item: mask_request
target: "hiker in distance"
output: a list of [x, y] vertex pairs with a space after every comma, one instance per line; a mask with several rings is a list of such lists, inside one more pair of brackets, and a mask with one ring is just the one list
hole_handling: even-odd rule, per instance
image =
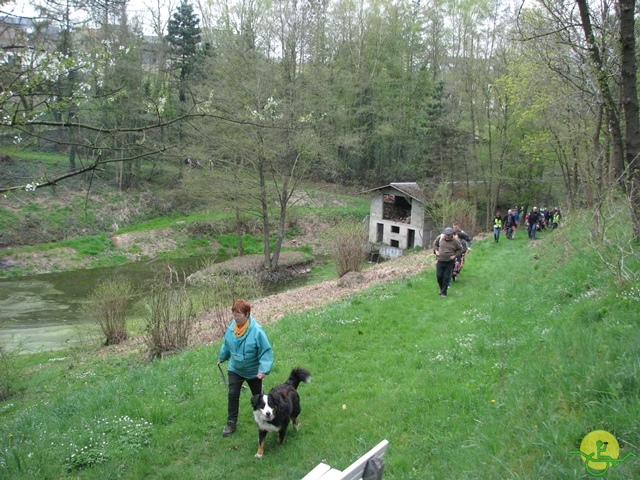
[[273, 361], [273, 353], [270, 343], [264, 330], [251, 315], [251, 306], [246, 300], [237, 300], [232, 307], [233, 319], [224, 334], [224, 340], [218, 358], [218, 364], [229, 360], [228, 371], [228, 416], [227, 423], [222, 432], [222, 436], [230, 436], [236, 429], [239, 411], [239, 402], [242, 385], [246, 381], [253, 395], [262, 393], [262, 379], [271, 372]]
[[454, 233], [458, 238], [459, 240], [463, 240], [466, 242], [467, 246], [467, 251], [471, 251], [472, 243], [472, 239], [465, 231], [461, 229], [459, 223], [454, 223], [453, 226]]
[[541, 218], [540, 214], [538, 210], [537, 206], [534, 206], [532, 210], [528, 215], [527, 219], [527, 223], [528, 237], [535, 240], [536, 238], [536, 233], [538, 226], [538, 222], [540, 222]]
[[433, 251], [437, 258], [436, 271], [436, 276], [440, 289], [440, 296], [446, 297], [452, 274], [455, 263], [455, 259], [462, 254], [463, 248], [458, 239], [454, 237], [454, 230], [450, 227], [446, 227], [442, 234], [438, 236], [434, 242]]
[[516, 206], [512, 209], [512, 213], [515, 219], [516, 224], [515, 225], [512, 234], [512, 238], [515, 238], [515, 234], [520, 224], [520, 214], [517, 206]]
[[513, 214], [513, 210], [509, 209], [506, 216], [503, 220], [504, 229], [506, 230], [506, 238], [512, 240], [514, 231], [517, 225], [515, 217]]
[[555, 207], [552, 213], [552, 224], [551, 226], [553, 231], [554, 230], [559, 227], [558, 226], [560, 220], [562, 216], [558, 208], [559, 207]]
[[495, 244], [499, 242], [500, 233], [502, 229], [503, 225], [503, 220], [500, 212], [498, 210], [493, 220], [493, 231]]

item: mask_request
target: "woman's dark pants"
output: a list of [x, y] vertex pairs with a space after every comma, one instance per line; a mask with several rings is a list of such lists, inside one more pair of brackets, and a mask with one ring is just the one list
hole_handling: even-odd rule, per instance
[[239, 408], [239, 403], [242, 384], [246, 381], [250, 388], [252, 395], [256, 395], [262, 393], [262, 380], [255, 377], [251, 379], [247, 379], [240, 376], [234, 372], [228, 371], [229, 390], [228, 395], [228, 421], [237, 423]]

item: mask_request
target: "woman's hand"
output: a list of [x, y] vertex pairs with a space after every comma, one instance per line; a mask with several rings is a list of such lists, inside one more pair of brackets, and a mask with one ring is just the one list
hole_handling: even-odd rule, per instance
[[262, 373], [258, 373], [257, 376], [258, 379], [262, 380], [266, 375]]

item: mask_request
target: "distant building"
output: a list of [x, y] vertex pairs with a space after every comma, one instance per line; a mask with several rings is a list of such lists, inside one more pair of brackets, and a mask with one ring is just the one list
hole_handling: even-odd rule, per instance
[[427, 248], [431, 242], [431, 233], [428, 229], [425, 213], [426, 197], [416, 182], [402, 182], [394, 183], [363, 192], [364, 193], [371, 193], [371, 198], [369, 222], [369, 242], [385, 256], [396, 256], [401, 255], [403, 250], [418, 247]]
[[59, 29], [45, 22], [30, 18], [11, 15], [0, 15], [0, 46], [5, 54], [4, 61], [8, 63], [15, 63], [18, 57], [24, 56], [26, 52], [32, 49], [44, 49], [48, 51], [54, 51], [59, 37]]

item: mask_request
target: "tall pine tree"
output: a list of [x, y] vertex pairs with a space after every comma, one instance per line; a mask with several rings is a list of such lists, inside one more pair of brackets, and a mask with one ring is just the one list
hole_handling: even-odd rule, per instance
[[184, 90], [184, 82], [193, 71], [196, 65], [198, 56], [198, 46], [201, 41], [201, 30], [199, 26], [200, 20], [194, 12], [191, 4], [186, 0], [182, 0], [174, 13], [168, 23], [168, 33], [165, 38], [169, 43], [171, 47], [171, 53], [172, 65], [175, 70], [179, 71], [180, 85], [180, 101], [185, 101]]

